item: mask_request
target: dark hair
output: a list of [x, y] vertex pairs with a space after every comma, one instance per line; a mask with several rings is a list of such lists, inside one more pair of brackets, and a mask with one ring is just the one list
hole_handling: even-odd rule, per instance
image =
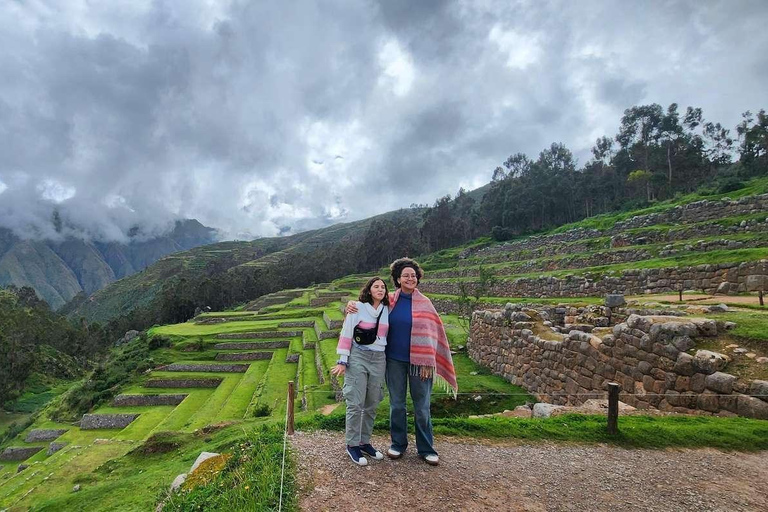
[[390, 266], [391, 276], [393, 284], [396, 288], [400, 288], [400, 276], [405, 268], [413, 268], [417, 277], [417, 286], [424, 274], [419, 264], [414, 260], [406, 257], [395, 260]]
[[386, 306], [389, 306], [388, 288], [386, 283], [383, 278], [376, 276], [369, 280], [361, 290], [359, 294], [358, 300], [361, 302], [368, 303], [373, 305], [373, 299], [371, 291], [372, 286], [375, 282], [380, 280], [384, 283], [385, 289], [385, 293], [384, 297], [381, 302]]

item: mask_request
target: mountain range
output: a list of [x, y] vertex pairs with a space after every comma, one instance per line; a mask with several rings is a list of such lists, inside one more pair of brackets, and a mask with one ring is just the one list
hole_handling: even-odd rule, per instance
[[0, 228], [0, 286], [30, 286], [54, 309], [60, 308], [80, 293], [90, 295], [113, 282], [136, 273], [167, 255], [214, 242], [216, 231], [203, 225], [194, 219], [177, 220], [173, 229], [163, 236], [126, 243], [91, 241], [75, 238], [68, 238], [60, 241], [25, 239], [19, 237], [7, 228]]

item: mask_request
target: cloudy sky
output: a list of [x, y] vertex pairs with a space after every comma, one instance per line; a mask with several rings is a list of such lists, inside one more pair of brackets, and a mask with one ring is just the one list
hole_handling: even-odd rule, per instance
[[768, 3], [763, 0], [687, 1], [415, 1], [411, 0], [292, 2], [191, 0], [171, 1], [12, 0], [0, 3], [0, 224], [26, 236], [51, 236], [51, 215], [55, 208], [80, 236], [120, 240], [131, 225], [141, 224], [147, 233], [161, 230], [174, 218], [194, 218], [221, 231], [225, 238], [268, 236], [357, 219], [483, 185], [506, 156], [521, 151], [533, 156], [552, 142], [564, 142], [584, 163], [597, 136], [615, 134], [624, 109], [637, 104], [654, 103], [701, 106], [707, 119], [735, 127], [742, 111], [768, 108]]

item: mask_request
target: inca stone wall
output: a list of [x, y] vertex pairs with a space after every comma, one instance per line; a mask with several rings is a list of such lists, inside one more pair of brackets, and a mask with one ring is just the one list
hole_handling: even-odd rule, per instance
[[111, 404], [116, 407], [135, 406], [151, 406], [178, 405], [189, 395], [185, 394], [159, 394], [155, 395], [117, 395]]
[[300, 337], [302, 335], [302, 331], [261, 331], [257, 332], [229, 333], [223, 333], [216, 336], [217, 339], [257, 339], [280, 338]]
[[[568, 297], [597, 296], [615, 293], [631, 295], [639, 294], [672, 293], [681, 290], [701, 290], [707, 293], [735, 293], [762, 290], [768, 285], [768, 260], [761, 260], [757, 262], [711, 264], [680, 268], [629, 269], [617, 276], [606, 276], [596, 277], [571, 275], [563, 278], [550, 277], [528, 278], [521, 278], [513, 280], [500, 280], [493, 285], [487, 295], [506, 297]], [[419, 285], [422, 292], [460, 295], [459, 283], [447, 281], [425, 281]], [[473, 287], [469, 282], [470, 294]]]
[[80, 430], [105, 429], [121, 429], [126, 427], [137, 418], [140, 414], [85, 414], [81, 420], [80, 425]]
[[281, 328], [309, 327], [313, 327], [315, 322], [314, 320], [304, 320], [300, 321], [293, 321], [283, 322], [279, 323], [278, 327]]
[[627, 320], [614, 326], [611, 334], [600, 336], [573, 330], [560, 341], [542, 339], [532, 333], [530, 322], [514, 322], [512, 309], [475, 312], [467, 345], [468, 354], [475, 361], [497, 374], [537, 395], [539, 400], [561, 405], [579, 405], [589, 398], [605, 395], [606, 383], [614, 381], [622, 385], [620, 400], [637, 408], [656, 408], [663, 411], [743, 416], [768, 420], [768, 381], [744, 381], [722, 371], [727, 362], [724, 355], [703, 350], [690, 354], [699, 338], [717, 335], [718, 326], [716, 321], [681, 317], [647, 317], [631, 314]]
[[272, 358], [272, 352], [240, 352], [238, 353], [218, 353], [215, 359], [218, 360], [239, 361], [246, 360], [250, 361], [261, 360], [267, 360]]
[[341, 329], [343, 325], [343, 320], [334, 320], [329, 317], [325, 311], [323, 313], [323, 319], [326, 324], [328, 328], [332, 330]]
[[54, 440], [62, 435], [67, 432], [67, 429], [34, 429], [29, 431], [25, 439], [25, 442], [29, 443], [45, 441], [50, 441]]
[[42, 447], [7, 447], [0, 455], [0, 461], [18, 461], [25, 460], [34, 455], [42, 449]]
[[173, 363], [162, 368], [163, 371], [176, 372], [215, 372], [238, 373], [245, 373], [250, 365], [244, 364], [187, 364]]
[[261, 349], [272, 349], [285, 348], [289, 347], [290, 343], [289, 341], [274, 341], [272, 342], [245, 342], [237, 343], [238, 342], [221, 343], [217, 344], [213, 347], [218, 350], [238, 350]]
[[223, 380], [219, 378], [211, 378], [207, 379], [152, 379], [147, 381], [144, 385], [144, 387], [153, 388], [213, 388], [218, 387]]

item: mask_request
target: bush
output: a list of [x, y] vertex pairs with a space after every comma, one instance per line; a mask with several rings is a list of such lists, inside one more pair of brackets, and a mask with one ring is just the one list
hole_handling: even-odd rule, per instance
[[155, 350], [161, 348], [167, 348], [171, 347], [171, 340], [167, 336], [157, 335], [150, 338], [148, 346], [150, 350]]
[[271, 407], [265, 404], [260, 404], [254, 408], [253, 413], [253, 417], [267, 417], [271, 415], [272, 411]]
[[732, 192], [743, 188], [746, 186], [744, 182], [739, 179], [735, 177], [729, 177], [720, 182], [718, 187], [717, 192], [721, 194]]

